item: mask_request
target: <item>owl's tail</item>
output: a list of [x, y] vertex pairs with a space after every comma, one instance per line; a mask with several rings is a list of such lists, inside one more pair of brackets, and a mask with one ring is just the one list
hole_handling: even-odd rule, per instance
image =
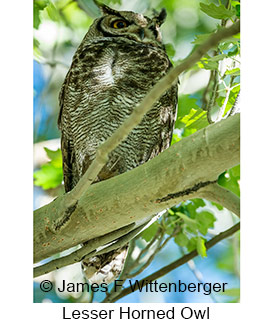
[[86, 278], [89, 280], [90, 284], [94, 283], [99, 284], [104, 283], [109, 284], [118, 278], [124, 266], [125, 260], [127, 256], [129, 244], [128, 244], [120, 248], [101, 255], [96, 256], [87, 258], [82, 261], [82, 269]]

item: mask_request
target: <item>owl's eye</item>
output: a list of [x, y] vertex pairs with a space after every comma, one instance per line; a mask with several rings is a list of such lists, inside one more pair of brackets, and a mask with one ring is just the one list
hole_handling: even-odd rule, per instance
[[118, 29], [124, 28], [128, 26], [127, 22], [124, 20], [117, 20], [115, 21], [111, 24], [111, 25], [113, 28]]

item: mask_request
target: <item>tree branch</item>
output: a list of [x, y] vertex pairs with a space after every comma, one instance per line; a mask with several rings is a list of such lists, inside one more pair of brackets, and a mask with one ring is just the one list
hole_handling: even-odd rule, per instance
[[37, 277], [68, 265], [81, 261], [84, 257], [86, 255], [90, 256], [92, 253], [94, 254], [97, 248], [126, 235], [130, 230], [134, 228], [135, 224], [134, 223], [125, 227], [103, 236], [93, 239], [85, 244], [79, 249], [67, 255], [53, 260], [43, 265], [34, 268], [34, 277]]
[[143, 223], [146, 217], [156, 214], [185, 200], [198, 197], [202, 190], [208, 188], [202, 184], [215, 181], [219, 175], [227, 169], [239, 164], [239, 157], [240, 145], [239, 140], [240, 116], [237, 114], [221, 122], [210, 125], [183, 139], [150, 161], [126, 173], [89, 186], [87, 191], [74, 206], [63, 211], [60, 206], [65, 196], [60, 196], [49, 204], [35, 211], [34, 220], [34, 254], [36, 262], [77, 245], [83, 242], [103, 236], [130, 224], [135, 222], [135, 228]]
[[206, 199], [219, 204], [223, 206], [235, 214], [239, 217], [240, 217], [240, 200], [238, 196], [232, 192], [221, 186], [217, 184], [211, 184], [213, 185], [209, 185], [200, 191], [199, 192], [198, 197]]
[[97, 150], [96, 157], [92, 162], [88, 169], [78, 183], [70, 193], [65, 201], [65, 207], [70, 206], [77, 202], [90, 185], [95, 179], [105, 164], [107, 163], [110, 152], [114, 150], [141, 121], [144, 116], [152, 107], [155, 103], [174, 83], [178, 78], [181, 73], [190, 68], [209, 50], [217, 45], [222, 40], [232, 36], [239, 32], [240, 32], [240, 22], [238, 21], [230, 27], [221, 29], [215, 33], [212, 34], [205, 42], [200, 45], [180, 64], [173, 68], [155, 85], [138, 106], [136, 106], [132, 113], [116, 131], [113, 135], [104, 142]]
[[[196, 196], [199, 189], [215, 180], [221, 172], [239, 163], [239, 116], [234, 116], [215, 125], [201, 130], [178, 143], [146, 164], [126, 173], [94, 185], [90, 185], [106, 162], [109, 154], [129, 133], [142, 119], [144, 115], [167, 89], [175, 82], [179, 74], [193, 66], [210, 48], [216, 46], [218, 42], [239, 32], [240, 26], [239, 22], [228, 28], [224, 28], [211, 35], [209, 39], [201, 45], [181, 64], [170, 70], [168, 74], [158, 82], [132, 114], [108, 140], [98, 148], [96, 158], [74, 189], [70, 192], [59, 197], [49, 204], [35, 211], [34, 222], [34, 261], [39, 261], [84, 242], [106, 235], [132, 223], [141, 224], [145, 218], [177, 203]], [[164, 196], [171, 196], [172, 198], [163, 201]], [[175, 178], [178, 173], [180, 178]]]
[[[152, 274], [139, 281], [138, 284], [134, 284], [131, 288], [131, 286], [122, 290], [115, 298], [111, 299], [107, 298], [105, 302], [114, 302], [138, 289], [138, 286], [145, 286], [147, 282], [153, 281], [165, 275], [171, 271], [181, 266], [198, 255], [197, 250], [194, 250], [179, 259], [164, 267]], [[240, 230], [240, 223], [237, 223], [229, 229], [219, 234], [207, 242], [205, 244], [207, 250], [209, 249], [224, 239], [230, 236], [236, 232]]]

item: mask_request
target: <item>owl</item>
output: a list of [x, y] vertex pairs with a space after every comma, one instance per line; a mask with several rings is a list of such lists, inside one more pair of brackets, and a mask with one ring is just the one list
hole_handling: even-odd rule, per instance
[[[165, 75], [172, 66], [163, 46], [160, 28], [166, 17], [166, 12], [163, 8], [160, 13], [155, 13], [152, 18], [134, 12], [114, 10], [105, 5], [99, 4], [102, 15], [94, 21], [74, 55], [71, 66], [66, 76], [59, 95], [60, 109], [58, 124], [61, 131], [61, 146], [63, 158], [63, 169], [65, 192], [70, 191], [78, 182], [96, 156], [97, 148], [112, 135], [142, 100], [154, 85]], [[161, 97], [122, 143], [110, 153], [108, 162], [103, 168], [92, 185], [130, 170], [148, 161], [170, 146], [176, 113], [177, 97], [177, 82]], [[118, 277], [122, 269], [127, 253], [128, 245], [113, 251], [94, 257], [82, 259], [82, 268], [90, 283], [109, 283]]]

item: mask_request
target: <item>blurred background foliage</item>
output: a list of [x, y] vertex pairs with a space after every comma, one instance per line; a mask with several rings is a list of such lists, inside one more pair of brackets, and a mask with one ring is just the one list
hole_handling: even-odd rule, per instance
[[[180, 279], [186, 282], [227, 282], [229, 287], [226, 293], [207, 296], [201, 293], [164, 293], [157, 295], [135, 292], [120, 300], [122, 302], [239, 302], [239, 233], [223, 241], [206, 253], [204, 242], [216, 234], [232, 226], [237, 220], [233, 214], [219, 205], [200, 199], [195, 199], [176, 206], [167, 212], [133, 241], [129, 254], [126, 276], [132, 279], [141, 279], [192, 250], [197, 249], [199, 256], [182, 267], [178, 268], [158, 280], [165, 282], [174, 282]], [[93, 0], [33, 0], [34, 40], [34, 171], [34, 209], [49, 202], [56, 196], [63, 193], [62, 180], [62, 165], [59, 138], [60, 134], [57, 128], [58, 104], [58, 94], [74, 53], [94, 19], [99, 16], [99, 11]], [[240, 90], [240, 40], [238, 35], [220, 43], [217, 48], [209, 52], [195, 66], [180, 77], [178, 113], [173, 137], [172, 144], [208, 125], [227, 117], [235, 112]], [[209, 1], [205, 0], [106, 0], [102, 2], [118, 10], [129, 10], [151, 15], [154, 9], [167, 8], [167, 19], [161, 29], [169, 57], [174, 65], [178, 63], [188, 55], [193, 48], [205, 40], [214, 31], [233, 22], [240, 17], [240, 2], [228, 0]], [[100, 302], [105, 297], [104, 293], [76, 293], [58, 294], [56, 290], [46, 294], [40, 291], [38, 283], [43, 277], [35, 280], [34, 302]], [[57, 285], [63, 280], [78, 282], [84, 281], [79, 263], [46, 275]], [[236, 166], [220, 175], [219, 183], [239, 196], [240, 167]]]

